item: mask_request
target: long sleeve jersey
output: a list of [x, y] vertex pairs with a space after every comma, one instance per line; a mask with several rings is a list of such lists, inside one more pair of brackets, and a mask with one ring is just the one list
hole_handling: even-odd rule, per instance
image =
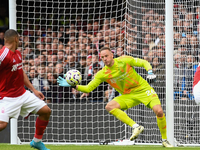
[[147, 71], [152, 69], [152, 68], [149, 62], [145, 60], [137, 58], [134, 58], [130, 56], [122, 56], [117, 58], [116, 59], [115, 57], [113, 66], [111, 67], [106, 66], [101, 69], [95, 76], [95, 77], [88, 85], [84, 86], [79, 84], [77, 90], [86, 93], [88, 93], [95, 89], [100, 83], [105, 82], [109, 83], [112, 87], [116, 89], [120, 94], [129, 94], [135, 92], [133, 91], [138, 91], [149, 85], [146, 80], [145, 80], [135, 71], [134, 66], [139, 67], [144, 67]]

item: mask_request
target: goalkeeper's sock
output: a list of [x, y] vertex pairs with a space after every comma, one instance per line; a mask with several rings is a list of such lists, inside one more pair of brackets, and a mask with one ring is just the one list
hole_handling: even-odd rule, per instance
[[131, 127], [136, 128], [140, 126], [136, 123]]
[[117, 108], [114, 109], [109, 112], [109, 113], [116, 117], [117, 119], [130, 126], [131, 127], [133, 127], [134, 124], [137, 124], [129, 117], [128, 116], [125, 112]]
[[39, 117], [37, 117], [35, 125], [35, 133], [34, 138], [36, 139], [35, 143], [37, 140], [38, 139], [42, 139], [44, 132], [47, 126], [49, 121], [41, 120], [40, 121]]
[[163, 139], [167, 139], [166, 126], [166, 120], [165, 115], [164, 113], [162, 117], [158, 117], [157, 115], [157, 124], [159, 128], [162, 138]]

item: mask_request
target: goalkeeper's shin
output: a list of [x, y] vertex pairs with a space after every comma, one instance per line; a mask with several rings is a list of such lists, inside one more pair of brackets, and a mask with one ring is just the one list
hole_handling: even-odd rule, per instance
[[131, 127], [133, 127], [134, 124], [137, 124], [129, 117], [128, 116], [125, 112], [117, 108], [113, 108], [115, 109], [112, 109], [109, 113], [116, 117], [117, 119], [130, 126]]

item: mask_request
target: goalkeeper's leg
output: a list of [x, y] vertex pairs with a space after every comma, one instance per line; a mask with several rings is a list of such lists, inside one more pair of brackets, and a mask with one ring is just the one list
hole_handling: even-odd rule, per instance
[[167, 140], [167, 134], [166, 125], [166, 121], [165, 114], [163, 112], [161, 105], [154, 105], [156, 106], [152, 106], [154, 107], [152, 108], [156, 115], [157, 119], [157, 124], [160, 131], [162, 138], [163, 143], [162, 141], [162, 143], [164, 147], [173, 147]]
[[155, 114], [156, 114], [157, 120], [157, 124], [161, 134], [162, 138], [163, 139], [167, 139], [166, 128], [166, 121], [165, 116], [162, 109], [161, 105], [154, 105], [156, 106], [152, 106], [154, 107], [152, 108]]
[[112, 101], [108, 103], [105, 108], [106, 108], [107, 111], [114, 116], [119, 120], [133, 128], [134, 128], [133, 131], [133, 133], [130, 139], [131, 140], [133, 140], [137, 138], [139, 134], [143, 132], [144, 128], [143, 126], [140, 126], [129, 117], [125, 112], [120, 109], [120, 107], [119, 103], [116, 102], [116, 101]]

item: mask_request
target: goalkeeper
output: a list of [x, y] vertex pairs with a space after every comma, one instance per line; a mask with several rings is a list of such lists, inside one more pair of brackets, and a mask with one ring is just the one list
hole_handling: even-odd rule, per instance
[[[147, 107], [153, 110], [157, 117], [157, 122], [162, 138], [162, 145], [165, 147], [174, 147], [167, 141], [166, 128], [166, 121], [160, 101], [157, 95], [152, 87], [148, 83], [154, 82], [157, 76], [153, 74], [151, 65], [145, 60], [137, 58], [134, 58], [130, 56], [122, 56], [114, 59], [112, 51], [108, 47], [104, 47], [100, 49], [100, 54], [101, 58], [105, 65], [100, 71], [98, 71], [93, 80], [89, 84], [85, 86], [81, 85], [76, 85], [76, 89], [81, 92], [88, 93], [94, 90], [98, 85], [104, 81], [108, 83], [120, 93], [121, 93], [121, 96], [116, 97], [106, 105], [105, 109], [119, 120], [133, 128], [132, 135], [130, 138], [131, 141], [136, 139], [139, 135], [139, 134], [143, 132], [144, 128], [143, 126], [139, 125], [135, 122], [123, 111], [142, 103]], [[135, 70], [133, 66], [144, 67], [148, 72], [147, 81], [142, 78]], [[62, 77], [58, 77], [57, 81], [60, 86], [71, 87]]]

